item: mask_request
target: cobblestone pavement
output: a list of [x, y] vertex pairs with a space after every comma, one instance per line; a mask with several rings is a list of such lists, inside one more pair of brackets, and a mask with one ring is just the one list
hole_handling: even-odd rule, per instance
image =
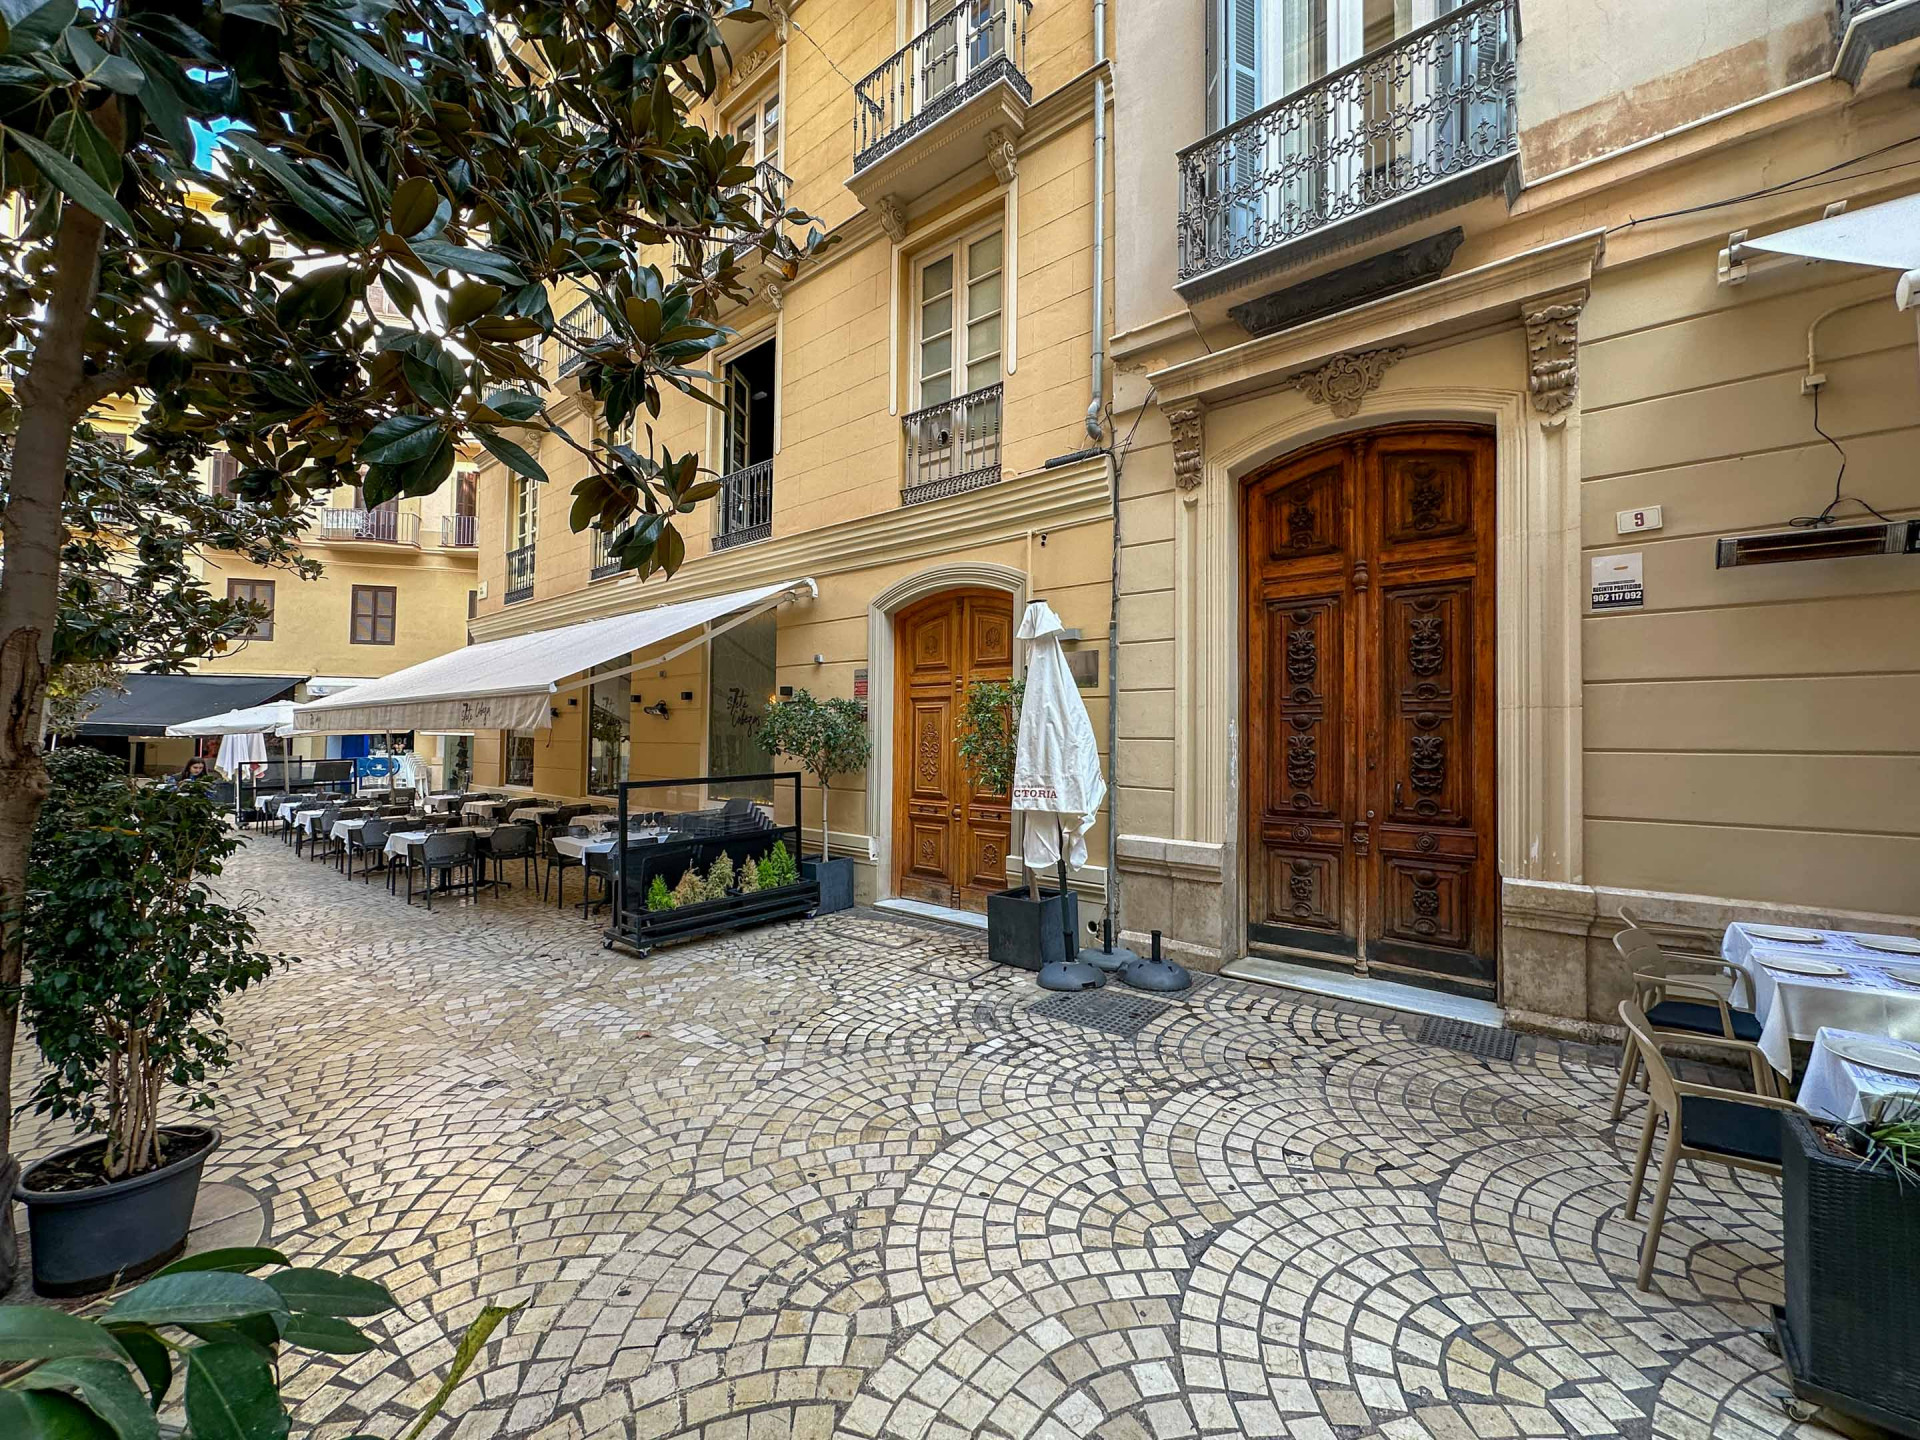
[[[1682, 1171], [1652, 1296], [1632, 1288], [1638, 1229], [1622, 1217], [1637, 1111], [1619, 1131], [1603, 1123], [1615, 1073], [1606, 1055], [1527, 1040], [1512, 1064], [1416, 1043], [1403, 1018], [1213, 978], [1124, 1036], [1037, 1015], [1030, 977], [986, 966], [982, 941], [858, 912], [633, 958], [601, 949], [595, 925], [524, 896], [426, 912], [267, 841], [252, 841], [229, 878], [264, 899], [264, 940], [306, 958], [233, 1008], [246, 1057], [226, 1083], [225, 1138], [207, 1178], [246, 1186], [271, 1206], [271, 1239], [300, 1259], [383, 1279], [406, 1304], [380, 1352], [293, 1370], [288, 1388], [319, 1435], [399, 1434], [481, 1302], [520, 1303], [438, 1431], [452, 1437], [1079, 1437], [1283, 1436], [1322, 1440], [1588, 1435], [1731, 1439], [1829, 1433], [1783, 1418], [1779, 1365], [1754, 1337], [1780, 1287], [1777, 1187], [1756, 1177]], [[52, 1142], [29, 1126], [27, 1154]]]

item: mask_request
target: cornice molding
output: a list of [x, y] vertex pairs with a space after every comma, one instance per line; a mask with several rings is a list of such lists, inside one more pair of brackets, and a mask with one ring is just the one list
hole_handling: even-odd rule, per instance
[[582, 570], [577, 588], [553, 598], [524, 601], [474, 620], [470, 627], [476, 642], [743, 589], [775, 578], [824, 577], [881, 565], [909, 562], [1021, 538], [1031, 530], [1103, 520], [1111, 517], [1111, 501], [1103, 459], [1008, 477], [997, 484], [935, 502], [895, 509], [693, 559], [670, 581], [641, 583], [632, 575], [588, 585]]

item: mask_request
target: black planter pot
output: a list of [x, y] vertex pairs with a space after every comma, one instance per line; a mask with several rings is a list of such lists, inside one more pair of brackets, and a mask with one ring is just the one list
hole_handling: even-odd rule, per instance
[[100, 1144], [95, 1140], [64, 1149], [26, 1169], [15, 1194], [27, 1207], [34, 1291], [42, 1296], [61, 1297], [95, 1293], [115, 1282], [139, 1279], [176, 1257], [185, 1246], [204, 1163], [220, 1142], [219, 1132], [209, 1127], [184, 1127], [203, 1133], [206, 1142], [192, 1153], [137, 1177], [76, 1191], [34, 1190], [35, 1174], [43, 1165]]
[[1077, 939], [1079, 932], [1077, 895], [1042, 889], [1038, 900], [1030, 898], [1025, 888], [990, 894], [987, 901], [989, 961], [1036, 972], [1050, 961], [1074, 958], [1068, 951], [1063, 931], [1071, 931]]
[[1807, 1119], [1790, 1114], [1783, 1117], [1783, 1226], [1786, 1305], [1775, 1311], [1776, 1330], [1795, 1394], [1909, 1437], [1920, 1437], [1920, 1311], [1913, 1302], [1920, 1293], [1920, 1190], [1902, 1184], [1887, 1168], [1864, 1169], [1858, 1162], [1829, 1153]]
[[836, 858], [829, 860], [802, 860], [800, 870], [803, 878], [816, 880], [820, 890], [818, 914], [827, 914], [852, 908], [854, 904], [854, 862], [849, 858]]

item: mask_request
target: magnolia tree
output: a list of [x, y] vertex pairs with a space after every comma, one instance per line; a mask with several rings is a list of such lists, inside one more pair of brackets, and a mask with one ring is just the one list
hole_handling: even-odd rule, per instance
[[[787, 274], [824, 240], [754, 177], [745, 146], [693, 120], [730, 63], [719, 22], [749, 15], [744, 0], [131, 0], [81, 10], [73, 0], [8, 0], [0, 9], [0, 194], [28, 217], [0, 246], [0, 341], [13, 381], [0, 424], [14, 437], [0, 584], [0, 911], [7, 922], [0, 995], [13, 996], [21, 980], [20, 905], [29, 839], [47, 784], [37, 744], [60, 607], [63, 504], [76, 425], [100, 401], [127, 395], [144, 406], [135, 459], [171, 465], [222, 448], [239, 463], [236, 492], [251, 503], [292, 513], [341, 484], [361, 483], [368, 502], [432, 492], [451, 476], [457, 447], [476, 443], [516, 473], [543, 480], [526, 432], [548, 427], [540, 376], [520, 342], [545, 336], [582, 359], [573, 379], [595, 398], [614, 437], [672, 387], [707, 399], [699, 366], [726, 333], [715, 321], [721, 299], [744, 296], [742, 264], [755, 250]], [[644, 574], [675, 569], [685, 551], [675, 520], [717, 489], [692, 457], [653, 448], [572, 440], [590, 459], [574, 493], [573, 526], [608, 529], [621, 564]], [[0, 1152], [8, 1148], [13, 1011], [0, 1011]], [[592, 310], [583, 325], [555, 315], [577, 293]], [[11, 1188], [11, 1162], [0, 1160], [0, 1194]], [[0, 1244], [0, 1282], [13, 1256]]]
[[862, 772], [870, 759], [871, 745], [865, 708], [855, 700], [844, 698], [818, 699], [803, 688], [790, 698], [773, 701], [758, 724], [756, 739], [769, 754], [788, 754], [819, 781], [822, 792], [822, 862], [830, 858], [829, 798], [833, 776]]

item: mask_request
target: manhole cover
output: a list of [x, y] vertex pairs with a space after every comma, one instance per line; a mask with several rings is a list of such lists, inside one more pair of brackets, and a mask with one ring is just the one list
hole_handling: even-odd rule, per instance
[[1064, 1021], [1118, 1036], [1130, 1036], [1137, 1033], [1171, 1007], [1166, 1003], [1103, 990], [1086, 992], [1068, 992], [1055, 995], [1029, 1006], [1029, 1013], [1040, 1018]]
[[1511, 1062], [1516, 1058], [1519, 1035], [1506, 1029], [1479, 1025], [1441, 1017], [1428, 1017], [1422, 1023], [1417, 1037], [1420, 1043], [1444, 1047], [1477, 1057]]

